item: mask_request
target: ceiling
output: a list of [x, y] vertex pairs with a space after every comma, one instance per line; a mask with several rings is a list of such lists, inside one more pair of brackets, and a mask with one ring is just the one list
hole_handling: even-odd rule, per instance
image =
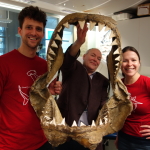
[[139, 4], [146, 3], [150, 2], [150, 0], [0, 0], [0, 2], [2, 2], [20, 6], [23, 7], [30, 5], [38, 6], [42, 9], [49, 13], [54, 14], [61, 15], [65, 15], [69, 13], [80, 12], [88, 13], [99, 14], [107, 16], [111, 16], [116, 13], [125, 12], [136, 14], [137, 7]]

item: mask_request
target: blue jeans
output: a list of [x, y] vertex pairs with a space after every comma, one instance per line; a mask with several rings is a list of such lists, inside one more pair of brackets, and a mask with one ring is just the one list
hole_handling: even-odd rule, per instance
[[145, 138], [146, 137], [137, 137], [126, 134], [120, 131], [118, 134], [118, 150], [150, 150], [150, 140]]

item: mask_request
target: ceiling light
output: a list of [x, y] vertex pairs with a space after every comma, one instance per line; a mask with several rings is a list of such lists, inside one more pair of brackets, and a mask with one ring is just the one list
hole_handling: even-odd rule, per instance
[[11, 1], [23, 2], [21, 3], [26, 3], [31, 4], [36, 2], [32, 0], [13, 0]]
[[9, 8], [9, 9], [22, 10], [24, 8], [19, 6], [18, 6], [5, 3], [1, 2], [0, 3], [0, 7]]
[[4, 19], [0, 18], [0, 23], [11, 23], [13, 21], [9, 19]]
[[8, 12], [8, 18], [6, 19], [0, 18], [0, 23], [11, 23], [13, 21], [9, 19], [9, 10]]
[[60, 5], [70, 0], [66, 0], [61, 2], [56, 4], [56, 5]]
[[60, 10], [63, 12], [68, 13], [76, 13], [78, 11], [75, 11], [63, 9], [64, 10]]

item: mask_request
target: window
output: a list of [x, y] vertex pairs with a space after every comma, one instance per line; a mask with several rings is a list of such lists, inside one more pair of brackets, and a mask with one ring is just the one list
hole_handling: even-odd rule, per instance
[[5, 27], [0, 27], [0, 55], [3, 55], [5, 51], [5, 38], [6, 40], [5, 34], [6, 36], [5, 31]]
[[[58, 18], [56, 18], [48, 16], [47, 23], [45, 30], [45, 37], [43, 39], [39, 48], [38, 55], [44, 59], [46, 59], [47, 52], [48, 46], [49, 43], [53, 33], [58, 23]], [[73, 27], [71, 24], [69, 28], [64, 28], [62, 40], [62, 47], [64, 53], [70, 45], [71, 44], [73, 43]]]

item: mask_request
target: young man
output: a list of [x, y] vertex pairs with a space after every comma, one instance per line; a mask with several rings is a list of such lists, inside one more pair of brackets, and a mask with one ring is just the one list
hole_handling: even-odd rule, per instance
[[[101, 74], [97, 72], [96, 71], [100, 63], [102, 56], [100, 50], [93, 48], [87, 51], [87, 52], [83, 57], [83, 64], [76, 60], [79, 55], [79, 50], [81, 46], [85, 41], [86, 33], [88, 29], [86, 23], [82, 31], [79, 25], [77, 25], [77, 40], [70, 46], [65, 54], [63, 64], [61, 68], [62, 74], [62, 87], [63, 85], [62, 91], [57, 102], [62, 115], [65, 119], [66, 123], [70, 126], [72, 126], [74, 119], [78, 125], [79, 127], [81, 122], [85, 124], [86, 125], [91, 125], [92, 121], [97, 119], [98, 113], [101, 108], [108, 98], [107, 87], [108, 89], [109, 83], [108, 79]], [[61, 145], [56, 148], [56, 150], [87, 150], [89, 149], [85, 148], [76, 142], [72, 140], [71, 140]], [[100, 143], [96, 150], [100, 150], [102, 149], [102, 145]]]
[[[43, 59], [37, 56], [36, 53], [37, 48], [41, 41], [44, 35], [44, 28], [46, 24], [46, 14], [37, 7], [30, 6], [24, 8], [19, 14], [18, 18], [19, 22], [18, 32], [21, 37], [21, 44], [19, 48], [15, 49], [10, 52], [0, 56], [0, 149], [5, 150], [49, 150], [53, 147], [48, 143], [46, 138], [40, 125], [40, 121], [30, 103], [29, 98], [29, 91], [31, 86], [37, 77], [47, 72], [47, 62]], [[58, 81], [54, 86], [50, 86], [51, 94], [59, 94], [61, 90], [60, 91], [61, 86]]]

